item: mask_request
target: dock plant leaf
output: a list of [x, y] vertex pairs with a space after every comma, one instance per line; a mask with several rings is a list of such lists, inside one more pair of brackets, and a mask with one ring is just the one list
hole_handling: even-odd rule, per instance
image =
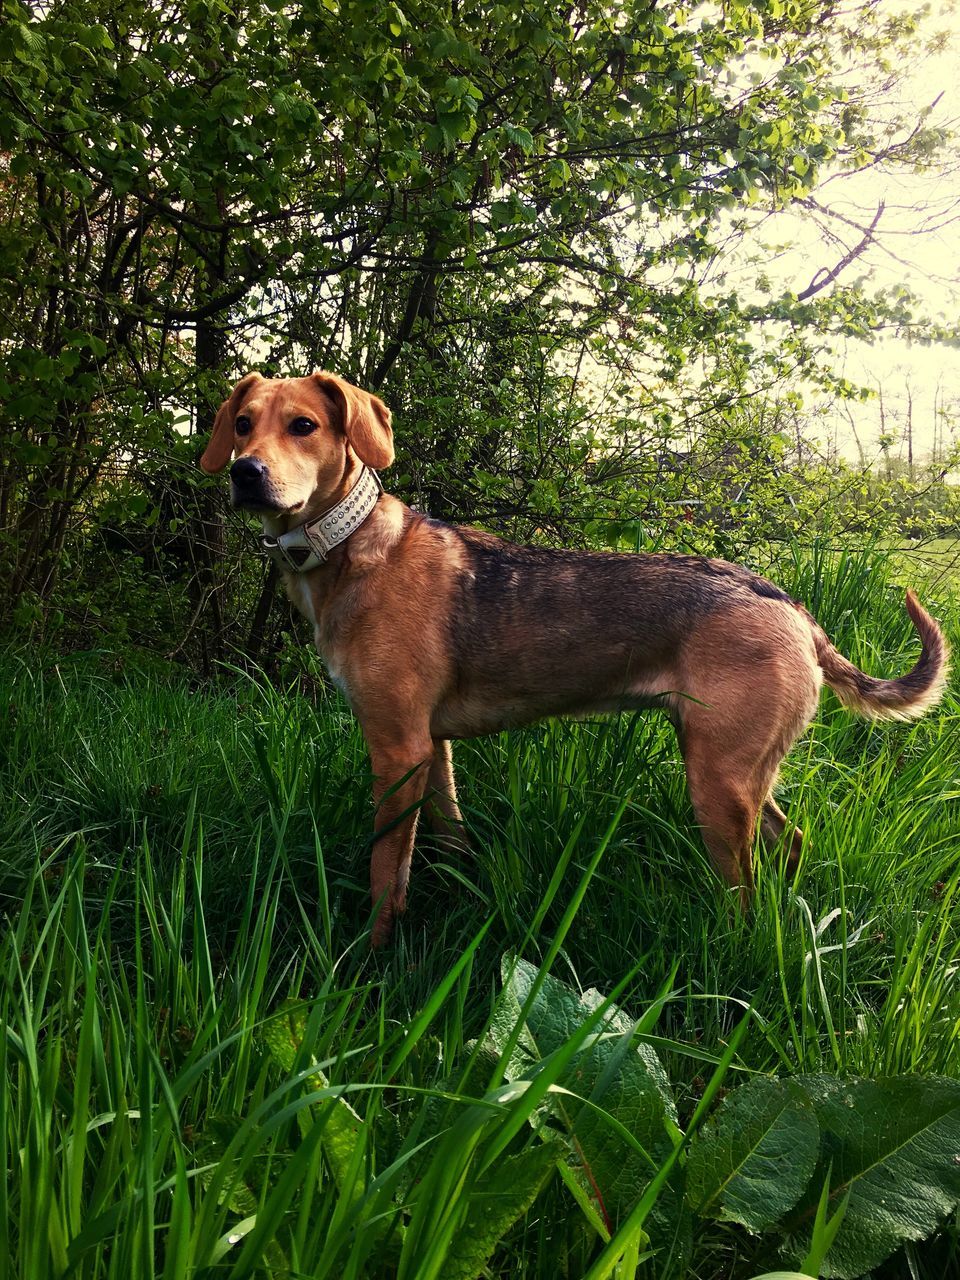
[[692, 1141], [687, 1164], [687, 1200], [699, 1215], [740, 1223], [756, 1234], [767, 1230], [795, 1206], [811, 1180], [819, 1156], [819, 1129], [813, 1106], [802, 1087], [793, 1080], [759, 1077], [731, 1091], [714, 1114]]
[[808, 1076], [796, 1078], [813, 1103], [822, 1135], [819, 1163], [805, 1196], [783, 1225], [794, 1234], [793, 1247], [787, 1245], [787, 1255], [799, 1258], [805, 1248], [823, 1183], [830, 1169], [829, 1200], [834, 1209], [849, 1192], [845, 1215], [834, 1243], [825, 1257], [821, 1274], [829, 1280], [853, 1280], [884, 1262], [900, 1245], [929, 1237], [960, 1202], [960, 1081], [939, 1077], [902, 1076], [874, 1080]]

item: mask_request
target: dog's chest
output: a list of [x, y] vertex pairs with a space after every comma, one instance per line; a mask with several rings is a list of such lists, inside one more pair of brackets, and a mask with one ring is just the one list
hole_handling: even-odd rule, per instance
[[288, 595], [294, 605], [307, 619], [316, 631], [317, 625], [317, 617], [313, 597], [308, 580], [305, 575], [288, 575], [286, 583]]
[[329, 611], [321, 612], [310, 579], [305, 575], [296, 575], [287, 578], [287, 590], [290, 600], [312, 626], [314, 644], [322, 659], [331, 678], [350, 701], [350, 693], [334, 641], [330, 624]]

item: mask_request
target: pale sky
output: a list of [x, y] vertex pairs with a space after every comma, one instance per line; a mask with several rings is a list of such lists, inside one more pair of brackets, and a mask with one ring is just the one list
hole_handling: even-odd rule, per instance
[[[816, 200], [864, 227], [870, 224], [881, 202], [886, 206], [877, 226], [876, 242], [838, 278], [849, 283], [866, 276], [878, 288], [905, 284], [921, 298], [925, 312], [957, 324], [960, 319], [960, 169], [955, 146], [949, 143], [936, 170], [921, 174], [889, 173], [873, 170], [831, 178], [813, 193]], [[915, 453], [929, 454], [934, 440], [935, 406], [953, 406], [954, 440], [960, 433], [960, 348], [946, 345], [925, 346], [892, 336], [870, 342], [848, 341], [838, 348], [841, 368], [852, 381], [882, 388], [887, 430], [899, 421], [901, 429], [911, 399]], [[948, 31], [949, 37], [942, 50], [919, 58], [903, 85], [890, 92], [918, 113], [937, 101], [925, 124], [960, 129], [960, 18], [953, 4], [933, 3], [924, 32]], [[795, 247], [772, 262], [769, 275], [797, 293], [809, 285], [819, 267], [833, 267], [862, 236], [838, 219], [832, 222], [840, 242], [827, 243], [808, 212], [796, 207], [776, 215], [776, 226], [765, 228], [767, 240], [792, 240]], [[838, 446], [851, 457], [858, 452], [846, 414], [853, 413], [856, 430], [869, 458], [875, 455], [881, 430], [878, 399], [841, 406], [824, 405], [825, 421], [836, 425]], [[903, 12], [905, 5], [884, 0], [882, 7], [893, 13]], [[950, 431], [941, 411], [939, 430]]]

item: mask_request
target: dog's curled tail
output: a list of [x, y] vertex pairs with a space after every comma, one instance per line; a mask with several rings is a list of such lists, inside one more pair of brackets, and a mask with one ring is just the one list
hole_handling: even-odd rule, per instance
[[841, 655], [818, 624], [814, 622], [813, 633], [818, 661], [826, 681], [846, 707], [864, 716], [879, 719], [912, 719], [920, 716], [942, 697], [949, 666], [949, 645], [939, 625], [920, 604], [909, 588], [906, 592], [906, 609], [922, 642], [922, 650], [918, 661], [909, 673], [897, 679], [878, 679], [865, 674]]

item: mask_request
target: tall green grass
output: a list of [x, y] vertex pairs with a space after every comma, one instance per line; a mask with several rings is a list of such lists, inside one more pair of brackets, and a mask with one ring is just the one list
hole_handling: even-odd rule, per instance
[[[6, 922], [0, 950], [0, 1144], [7, 1174], [0, 1189], [0, 1276], [444, 1276], [486, 1163], [529, 1148], [524, 1093], [499, 1092], [498, 1074], [474, 1052], [496, 1009], [501, 954], [511, 949], [573, 984], [612, 993], [634, 1015], [659, 1010], [644, 1034], [662, 1056], [688, 1122], [749, 1006], [753, 1011], [725, 1074], [729, 1085], [753, 1072], [960, 1073], [957, 900], [960, 871], [960, 713], [954, 696], [918, 724], [871, 725], [848, 716], [831, 697], [782, 770], [780, 802], [809, 838], [796, 881], [785, 883], [778, 856], [759, 854], [757, 907], [741, 919], [711, 874], [694, 827], [672, 731], [656, 715], [557, 723], [457, 746], [456, 760], [476, 857], [455, 861], [421, 841], [407, 914], [389, 951], [368, 951], [369, 766], [354, 719], [333, 694], [313, 700], [227, 670], [216, 688], [106, 654], [47, 655], [12, 651], [0, 671], [0, 899]], [[912, 663], [916, 650], [893, 563], [879, 555], [795, 557], [775, 576], [813, 609], [843, 652], [870, 672], [892, 676]], [[532, 1277], [587, 1274], [603, 1243], [557, 1179], [500, 1241], [489, 1274]], [[742, 1230], [711, 1226], [697, 1239], [692, 1275], [749, 1276], [769, 1260]], [[895, 1264], [923, 1277], [947, 1274], [950, 1234]], [[361, 1135], [339, 1166], [332, 1137], [345, 1122], [347, 1099]], [[940, 595], [924, 600], [956, 635], [959, 601]], [[635, 1264], [639, 1275], [660, 1275], [656, 1258]]]

